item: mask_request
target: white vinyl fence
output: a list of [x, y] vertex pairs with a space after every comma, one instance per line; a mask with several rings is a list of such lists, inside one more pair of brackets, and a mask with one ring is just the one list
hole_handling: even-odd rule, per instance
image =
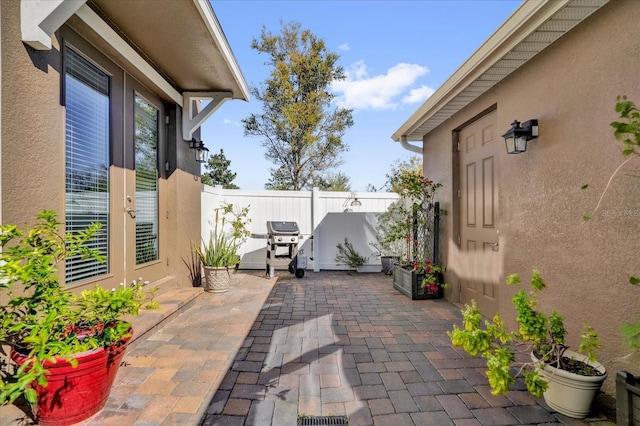
[[[372, 192], [324, 192], [315, 188], [311, 191], [264, 191], [230, 190], [203, 185], [202, 194], [202, 221], [201, 226], [202, 238], [207, 242], [215, 221], [215, 209], [226, 203], [232, 203], [236, 209], [249, 206], [250, 230], [252, 236], [240, 247], [241, 269], [266, 269], [267, 235], [266, 221], [295, 221], [300, 229], [301, 239], [299, 246], [300, 254], [307, 257], [307, 269], [316, 271], [323, 270], [345, 270], [349, 268], [345, 265], [336, 265], [334, 260], [337, 253], [336, 245], [346, 238], [360, 254], [368, 258], [368, 264], [380, 265], [380, 259], [374, 256], [375, 249], [369, 244], [376, 241], [376, 232], [377, 214], [385, 211], [399, 196], [394, 193]], [[275, 265], [277, 269], [287, 269], [288, 260]], [[351, 205], [356, 199], [360, 202], [360, 206]]]

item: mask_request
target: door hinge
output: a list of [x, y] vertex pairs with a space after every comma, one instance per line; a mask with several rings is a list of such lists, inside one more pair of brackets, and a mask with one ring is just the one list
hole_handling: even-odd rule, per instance
[[459, 247], [461, 244], [461, 238], [459, 235], [457, 238], [457, 243]]
[[459, 188], [457, 191], [457, 197], [460, 198], [461, 198], [461, 191]]
[[457, 146], [457, 151], [460, 151], [460, 144], [458, 141]]
[[169, 124], [170, 122], [170, 118], [167, 114], [167, 116], [165, 116], [165, 124]]

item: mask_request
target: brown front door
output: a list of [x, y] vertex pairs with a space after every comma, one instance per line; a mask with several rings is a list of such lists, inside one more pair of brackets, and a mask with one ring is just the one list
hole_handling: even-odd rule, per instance
[[461, 302], [468, 303], [474, 298], [485, 315], [492, 317], [498, 310], [498, 301], [500, 262], [498, 239], [498, 232], [496, 226], [498, 208], [497, 179], [497, 150], [498, 140], [495, 123], [496, 115], [495, 111], [484, 116], [461, 130], [459, 135], [460, 185], [460, 210], [461, 296]]

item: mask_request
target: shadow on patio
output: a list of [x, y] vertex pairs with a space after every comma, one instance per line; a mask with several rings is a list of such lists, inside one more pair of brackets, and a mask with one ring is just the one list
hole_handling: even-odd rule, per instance
[[[482, 371], [483, 362], [451, 347], [446, 331], [460, 321], [459, 307], [442, 300], [411, 301], [392, 288], [392, 278], [381, 274], [350, 274], [343, 272], [308, 273], [301, 281], [283, 272], [205, 413], [202, 425], [295, 425], [298, 415], [329, 416], [347, 416], [349, 424], [362, 425], [464, 424], [503, 425], [553, 423], [579, 424], [583, 423], [553, 412], [540, 400], [531, 399], [521, 382], [505, 397], [492, 396]], [[597, 415], [591, 421], [607, 422], [603, 416]]]

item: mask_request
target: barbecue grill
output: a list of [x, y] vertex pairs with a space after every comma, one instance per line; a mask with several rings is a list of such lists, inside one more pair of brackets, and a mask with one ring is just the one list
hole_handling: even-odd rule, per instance
[[289, 260], [288, 269], [289, 273], [294, 273], [297, 278], [303, 278], [306, 265], [306, 257], [298, 256], [298, 244], [301, 238], [297, 222], [287, 221], [267, 221], [267, 229], [268, 233], [267, 246], [266, 272], [269, 277], [274, 277], [275, 265], [276, 261], [285, 259]]

